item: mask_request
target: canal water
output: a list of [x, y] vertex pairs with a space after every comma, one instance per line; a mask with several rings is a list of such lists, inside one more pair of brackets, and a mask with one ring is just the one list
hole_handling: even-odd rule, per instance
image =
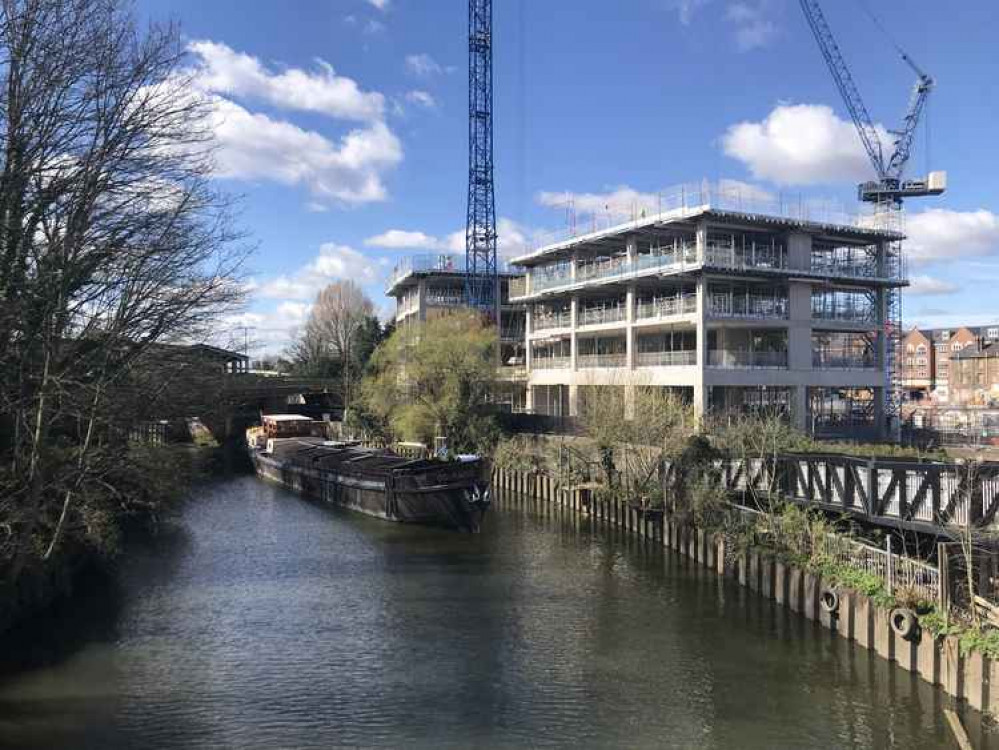
[[[318, 506], [248, 476], [213, 484], [184, 511], [181, 529], [124, 558], [115, 590], [66, 622], [81, 641], [67, 652], [0, 678], [0, 748], [30, 748], [370, 748], [954, 748], [941, 711], [947, 699], [910, 675], [679, 558], [575, 517], [547, 517], [505, 504], [491, 512], [484, 533], [474, 536], [393, 524]], [[975, 741], [992, 739], [972, 715], [967, 717]]]

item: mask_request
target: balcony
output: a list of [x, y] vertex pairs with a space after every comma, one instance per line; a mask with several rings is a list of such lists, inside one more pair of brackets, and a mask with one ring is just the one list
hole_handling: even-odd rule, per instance
[[773, 297], [735, 294], [729, 295], [712, 293], [709, 298], [708, 313], [709, 317], [724, 318], [763, 319], [787, 319], [789, 315], [789, 305], [787, 297]]
[[636, 305], [636, 319], [641, 320], [653, 320], [673, 317], [685, 314], [691, 314], [696, 312], [696, 295], [684, 295], [675, 297], [660, 298], [649, 301], [639, 301]]
[[604, 368], [621, 368], [627, 366], [627, 355], [623, 353], [617, 353], [613, 354], [583, 354], [577, 355], [577, 369]]
[[788, 355], [786, 351], [717, 350], [708, 351], [708, 367], [731, 369], [786, 369], [788, 365]]
[[580, 282], [600, 278], [606, 278], [620, 275], [627, 272], [631, 265], [625, 255], [596, 261], [582, 261], [577, 264], [575, 281]]
[[[555, 266], [540, 266], [532, 269], [530, 276], [530, 289], [534, 293], [548, 289], [569, 285], [573, 283], [571, 269], [568, 264], [559, 264]], [[515, 298], [511, 288], [510, 298]]]
[[870, 303], [851, 305], [824, 304], [822, 300], [813, 298], [811, 316], [813, 320], [832, 321], [850, 323], [870, 324], [874, 322], [875, 316], [875, 310]]
[[[532, 269], [530, 279], [530, 293], [533, 294], [552, 289], [581, 283], [626, 277], [641, 274], [647, 271], [662, 271], [678, 269], [696, 265], [698, 261], [696, 245], [692, 242], [661, 248], [654, 248], [651, 253], [641, 254], [631, 259], [622, 256], [594, 261], [578, 261], [574, 277], [568, 265], [560, 264], [556, 267], [550, 266], [539, 266]], [[515, 293], [511, 284], [510, 299], [527, 294], [526, 290], [520, 294]]]
[[532, 320], [532, 331], [538, 331], [567, 328], [571, 327], [571, 314], [569, 310], [549, 313], [534, 313]]
[[858, 352], [854, 351], [843, 351], [813, 350], [812, 355], [813, 368], [821, 369], [877, 370], [877, 360], [873, 351]]
[[532, 359], [531, 368], [538, 370], [561, 369], [569, 369], [571, 366], [571, 357], [566, 356], [550, 357], [538, 357], [536, 354]]
[[443, 292], [427, 291], [426, 300], [427, 305], [437, 307], [461, 307], [467, 304], [463, 293], [457, 291], [453, 292]]
[[709, 242], [705, 247], [704, 265], [730, 269], [749, 270], [785, 270], [788, 268], [786, 251], [783, 245], [750, 243], [744, 245], [715, 243]]
[[639, 367], [660, 367], [683, 366], [692, 366], [696, 364], [696, 351], [678, 350], [680, 351], [660, 351], [638, 352], [636, 355], [636, 365]]
[[577, 325], [582, 326], [596, 325], [621, 322], [626, 320], [626, 308], [624, 304], [619, 304], [612, 306], [583, 308], [578, 312]]

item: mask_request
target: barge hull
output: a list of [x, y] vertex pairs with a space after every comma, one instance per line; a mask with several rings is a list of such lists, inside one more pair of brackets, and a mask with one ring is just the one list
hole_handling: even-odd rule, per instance
[[446, 483], [426, 484], [421, 476], [396, 476], [389, 474], [381, 478], [354, 476], [332, 470], [310, 468], [256, 451], [250, 453], [258, 476], [277, 483], [310, 499], [345, 508], [389, 521], [435, 526], [473, 532], [479, 532], [488, 504], [488, 489], [483, 493], [482, 484], [463, 477]]

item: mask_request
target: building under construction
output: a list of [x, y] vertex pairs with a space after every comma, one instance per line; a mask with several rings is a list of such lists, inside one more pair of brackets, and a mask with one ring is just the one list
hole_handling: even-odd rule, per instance
[[592, 388], [618, 388], [626, 415], [636, 387], [673, 388], [692, 402], [698, 414], [766, 409], [785, 411], [797, 427], [818, 435], [883, 436], [887, 428], [886, 391], [891, 382], [889, 295], [906, 283], [904, 266], [897, 252], [902, 234], [872, 224], [871, 217], [835, 215], [799, 203], [785, 204], [705, 184], [677, 191], [651, 212], [542, 246], [513, 260], [526, 274], [510, 284], [510, 301], [526, 305], [527, 410], [555, 416], [577, 416]]

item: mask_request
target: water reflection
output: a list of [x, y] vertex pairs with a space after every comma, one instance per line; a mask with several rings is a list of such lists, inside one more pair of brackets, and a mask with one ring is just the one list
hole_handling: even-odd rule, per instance
[[[0, 748], [392, 747], [426, 748], [601, 747], [749, 748], [874, 747], [930, 748], [949, 745], [937, 693], [911, 676], [685, 561], [577, 517], [507, 508], [494, 511], [483, 534], [474, 536], [397, 525], [318, 507], [247, 476], [212, 487], [184, 513], [184, 533], [126, 559], [118, 578], [112, 618], [74, 617], [87, 638], [55, 664], [18, 672], [0, 683]], [[967, 723], [986, 742], [974, 716]]]

